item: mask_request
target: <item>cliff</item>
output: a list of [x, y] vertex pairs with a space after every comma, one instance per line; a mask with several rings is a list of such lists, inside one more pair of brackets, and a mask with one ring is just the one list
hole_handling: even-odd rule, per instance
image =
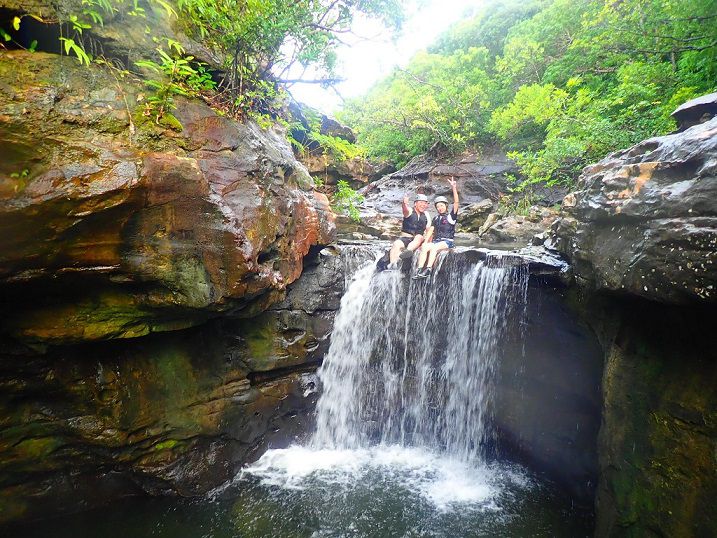
[[[306, 411], [315, 399], [311, 370], [326, 339], [336, 303], [325, 305], [320, 316], [309, 319], [311, 291], [287, 303], [301, 289], [296, 281], [306, 267], [309, 274], [301, 286], [319, 286], [310, 275], [339, 261], [332, 251], [318, 252], [335, 238], [334, 218], [325, 196], [314, 191], [311, 176], [294, 156], [282, 130], [234, 120], [214, 110], [201, 100], [176, 97], [171, 128], [142, 114], [148, 91], [142, 78], [103, 64], [80, 65], [76, 59], [47, 52], [1, 49], [0, 58], [0, 260], [0, 523], [65, 510], [78, 510], [119, 496], [139, 493], [197, 495], [223, 482], [269, 443], [284, 444], [305, 430]], [[119, 53], [140, 57], [147, 38], [127, 27], [125, 41], [113, 40], [120, 30], [108, 22], [96, 31], [106, 54]], [[343, 279], [326, 277], [326, 284], [343, 287]]]
[[717, 273], [714, 263], [717, 248], [717, 118], [678, 133], [651, 139], [609, 156], [584, 170], [577, 191], [566, 196], [562, 218], [554, 223], [551, 243], [570, 260], [583, 299], [574, 301], [577, 309], [598, 334], [604, 354], [602, 386], [602, 424], [598, 439], [599, 479], [596, 502], [597, 536], [708, 536], [717, 533], [717, 524], [711, 504], [717, 490], [714, 464], [717, 406], [714, 389], [717, 360], [712, 338], [717, 326], [714, 310]]

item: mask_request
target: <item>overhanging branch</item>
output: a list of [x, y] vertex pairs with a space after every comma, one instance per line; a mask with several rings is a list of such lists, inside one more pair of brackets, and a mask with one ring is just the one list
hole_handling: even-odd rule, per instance
[[343, 78], [336, 78], [314, 79], [302, 79], [279, 79], [275, 82], [286, 84], [295, 84], [299, 83], [308, 84], [326, 84], [328, 85], [343, 82], [347, 79]]

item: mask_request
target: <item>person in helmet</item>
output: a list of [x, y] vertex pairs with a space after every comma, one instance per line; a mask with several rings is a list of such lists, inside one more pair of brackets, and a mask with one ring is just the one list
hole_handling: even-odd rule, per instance
[[389, 264], [387, 269], [392, 270], [397, 269], [399, 257], [402, 251], [407, 250], [412, 252], [419, 248], [424, 241], [426, 233], [430, 226], [431, 220], [430, 216], [426, 210], [429, 204], [428, 198], [422, 194], [418, 194], [415, 199], [413, 208], [409, 208], [409, 200], [408, 195], [404, 196], [402, 204], [403, 218], [401, 235], [392, 245], [389, 255]]
[[426, 278], [431, 275], [432, 269], [438, 254], [442, 251], [450, 249], [454, 247], [454, 237], [458, 211], [459, 207], [459, 199], [456, 182], [453, 177], [448, 181], [452, 188], [453, 202], [450, 213], [448, 210], [449, 206], [448, 201], [444, 196], [439, 196], [434, 200], [434, 204], [438, 213], [434, 218], [430, 230], [430, 234], [427, 238], [421, 250], [418, 262], [417, 271], [413, 278]]

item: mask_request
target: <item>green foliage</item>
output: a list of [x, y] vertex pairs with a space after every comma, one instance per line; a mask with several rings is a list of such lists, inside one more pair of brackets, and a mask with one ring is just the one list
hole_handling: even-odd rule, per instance
[[15, 193], [23, 191], [26, 187], [28, 182], [30, 173], [29, 169], [25, 168], [18, 172], [14, 172], [10, 174], [10, 178], [15, 179], [15, 184], [12, 186]]
[[23, 170], [19, 172], [15, 172], [10, 174], [10, 177], [16, 179], [25, 179], [29, 174], [29, 170], [27, 169], [23, 169]]
[[[365, 149], [342, 138], [321, 133], [322, 118], [319, 112], [309, 107], [302, 107], [303, 114], [308, 124], [308, 128], [300, 122], [285, 125], [289, 128], [290, 140], [295, 148], [301, 153], [310, 151], [318, 145], [319, 150], [324, 154], [332, 157], [335, 161], [339, 162], [365, 156]], [[290, 133], [301, 134], [302, 143]]]
[[670, 113], [685, 100], [717, 89], [717, 0], [621, 0], [535, 0], [531, 2], [496, 2], [471, 19], [461, 22], [440, 37], [430, 51], [417, 54], [405, 70], [398, 70], [371, 89], [366, 97], [351, 101], [338, 117], [353, 127], [371, 156], [402, 164], [437, 144], [452, 153], [498, 141], [507, 148], [520, 167], [526, 187], [535, 183], [573, 183], [582, 167], [612, 151], [675, 129]]
[[344, 179], [337, 182], [337, 188], [333, 198], [333, 206], [335, 211], [346, 215], [356, 222], [360, 220], [359, 206], [364, 203], [365, 200], [363, 196], [351, 188], [349, 184]]
[[386, 25], [399, 26], [401, 21], [400, 0], [320, 0], [287, 2], [283, 0], [178, 0], [180, 22], [189, 35], [199, 38], [221, 54], [227, 75], [223, 81], [222, 88], [233, 111], [247, 112], [252, 109], [261, 109], [265, 112], [271, 107], [274, 96], [269, 86], [263, 83], [278, 74], [278, 82], [282, 82], [292, 66], [299, 64], [304, 67], [312, 65], [319, 74], [319, 78], [327, 81], [332, 78], [336, 59], [337, 33], [349, 31], [354, 15], [358, 13], [382, 20]]
[[331, 155], [333, 159], [339, 162], [359, 157], [364, 155], [364, 149], [358, 146], [341, 138], [329, 135], [325, 135], [315, 130], [308, 131], [308, 139], [319, 144], [325, 153]]
[[459, 152], [468, 145], [487, 139], [485, 126], [490, 116], [493, 82], [485, 69], [490, 57], [487, 49], [474, 47], [467, 50], [459, 50], [448, 55], [420, 53], [413, 58], [406, 70], [396, 69], [392, 75], [373, 89], [366, 98], [352, 100], [339, 115], [340, 119], [357, 128], [360, 145], [367, 147], [372, 157], [389, 159], [402, 165], [415, 155], [426, 151], [436, 143], [453, 152]]
[[92, 60], [90, 56], [86, 53], [83, 46], [75, 42], [73, 39], [61, 37], [60, 40], [64, 46], [64, 50], [66, 55], [74, 54], [77, 58], [79, 60], [80, 64], [89, 65]]
[[535, 205], [536, 201], [535, 197], [529, 191], [519, 191], [518, 195], [509, 196], [507, 195], [501, 197], [498, 204], [497, 212], [500, 214], [505, 216], [510, 215], [529, 216], [531, 212], [531, 208]]
[[[159, 56], [160, 63], [150, 60], [146, 60], [135, 62], [136, 67], [145, 68], [159, 77], [147, 79], [146, 84], [154, 93], [148, 96], [144, 114], [148, 116], [153, 116], [158, 124], [163, 117], [175, 108], [174, 96], [197, 96], [203, 91], [213, 90], [216, 85], [201, 63], [193, 64], [194, 58], [190, 56], [184, 56], [184, 50], [176, 41], [168, 44], [175, 50], [176, 56], [171, 56], [160, 47], [156, 49]], [[177, 122], [172, 122], [176, 128]]]

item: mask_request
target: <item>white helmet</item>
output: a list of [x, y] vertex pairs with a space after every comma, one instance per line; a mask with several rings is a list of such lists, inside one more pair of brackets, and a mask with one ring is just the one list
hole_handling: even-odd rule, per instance
[[447, 198], [443, 196], [439, 196], [434, 199], [434, 204], [436, 207], [438, 203], [445, 203], [447, 207], [449, 204]]

